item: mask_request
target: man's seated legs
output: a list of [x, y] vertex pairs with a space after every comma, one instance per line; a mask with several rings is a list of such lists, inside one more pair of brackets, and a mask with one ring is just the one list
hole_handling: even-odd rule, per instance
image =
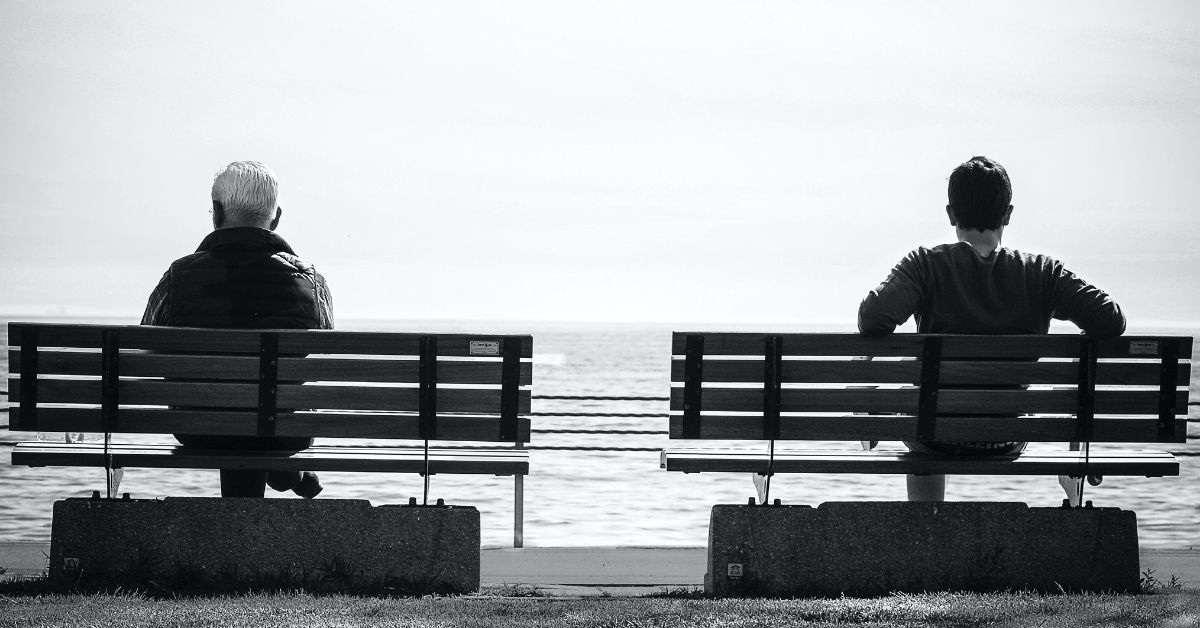
[[[316, 474], [311, 472], [220, 469], [221, 497], [240, 497], [263, 498], [268, 484], [277, 491], [292, 491], [301, 497], [313, 498], [323, 489]], [[184, 446], [200, 449], [210, 449], [302, 451], [312, 445], [312, 439], [301, 437], [225, 437], [202, 435], [175, 434], [175, 438]]]

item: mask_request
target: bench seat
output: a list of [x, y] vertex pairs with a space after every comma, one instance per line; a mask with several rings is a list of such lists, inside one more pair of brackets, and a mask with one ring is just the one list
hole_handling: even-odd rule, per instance
[[[1084, 460], [1082, 452], [1046, 451], [1027, 451], [1015, 456], [955, 456], [912, 453], [904, 450], [882, 450], [862, 451], [815, 449], [776, 449], [770, 467], [773, 473], [935, 474], [960, 475], [1082, 475]], [[712, 472], [767, 473], [770, 455], [762, 449], [674, 448], [661, 452], [661, 467], [666, 470], [688, 473]], [[1087, 459], [1086, 475], [1163, 477], [1179, 475], [1179, 463], [1172, 454], [1160, 451], [1111, 450], [1091, 452]]]
[[[275, 470], [401, 473], [426, 473], [425, 449], [420, 447], [368, 447], [317, 445], [299, 452], [282, 451], [205, 450], [166, 444], [109, 444], [107, 451], [113, 468], [176, 468], [249, 470], [267, 468]], [[431, 447], [428, 451], [428, 474], [488, 474], [500, 476], [527, 475], [529, 470], [528, 451], [511, 448], [441, 448]], [[106, 467], [106, 448], [102, 443], [29, 443], [18, 443], [12, 451], [12, 464], [35, 467], [51, 466]]]

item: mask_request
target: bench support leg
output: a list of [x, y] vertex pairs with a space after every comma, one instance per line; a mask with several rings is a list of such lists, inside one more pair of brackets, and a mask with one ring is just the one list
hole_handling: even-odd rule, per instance
[[116, 497], [119, 493], [120, 485], [123, 479], [124, 469], [120, 467], [117, 467], [106, 470], [107, 479], [107, 494], [111, 497]]
[[756, 473], [750, 476], [755, 487], [758, 499], [758, 503], [763, 504], [767, 504], [768, 492], [768, 481], [766, 476]]
[[910, 474], [906, 476], [908, 501], [913, 502], [936, 501], [945, 501], [946, 475], [918, 475]]
[[1082, 484], [1084, 480], [1082, 477], [1074, 478], [1068, 475], [1058, 475], [1059, 484], [1065, 492], [1067, 497], [1067, 501], [1071, 507], [1079, 507], [1081, 503]]
[[513, 548], [523, 548], [523, 492], [524, 476], [520, 474], [514, 474], [514, 531]]

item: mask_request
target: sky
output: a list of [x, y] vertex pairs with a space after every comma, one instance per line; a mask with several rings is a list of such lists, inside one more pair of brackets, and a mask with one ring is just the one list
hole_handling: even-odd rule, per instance
[[954, 166], [979, 153], [1003, 162], [1013, 179], [1015, 207], [1005, 246], [1052, 255], [1121, 302], [1133, 326], [1200, 322], [1200, 214], [1196, 204], [1200, 138], [1200, 3], [1190, 2], [482, 2], [0, 1], [0, 315], [140, 316], [152, 288], [171, 260], [192, 252], [208, 230], [212, 173], [233, 160], [263, 160], [280, 178], [281, 235], [329, 280], [337, 319], [489, 320], [778, 323], [801, 332], [805, 324], [853, 324], [858, 303], [910, 249], [954, 240], [944, 212], [947, 177]]

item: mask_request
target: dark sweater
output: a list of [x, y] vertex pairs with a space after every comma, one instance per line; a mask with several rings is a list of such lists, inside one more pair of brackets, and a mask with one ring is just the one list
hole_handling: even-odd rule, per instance
[[1121, 335], [1125, 328], [1125, 319], [1119, 306], [1104, 292], [1065, 269], [1060, 262], [1048, 256], [1028, 254], [1002, 247], [986, 258], [980, 256], [969, 243], [959, 242], [914, 250], [897, 264], [883, 283], [869, 293], [860, 304], [858, 322], [860, 332], [869, 335], [889, 334], [915, 314], [918, 333], [1007, 334], [1046, 334], [1052, 318], [1072, 322], [1089, 335], [1103, 337]]

